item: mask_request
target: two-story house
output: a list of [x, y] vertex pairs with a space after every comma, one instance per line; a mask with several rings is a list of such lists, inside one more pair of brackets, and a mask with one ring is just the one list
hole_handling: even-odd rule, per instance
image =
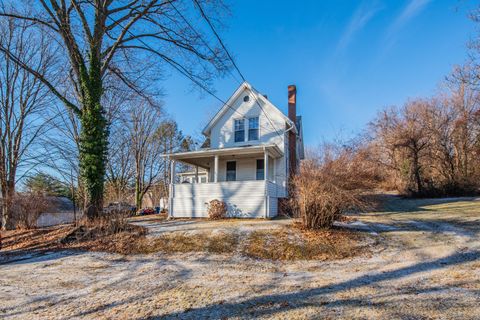
[[[173, 217], [208, 217], [207, 204], [212, 200], [217, 199], [225, 202], [228, 207], [228, 215], [232, 217], [263, 218], [275, 217], [278, 213], [278, 199], [288, 197], [288, 179], [297, 171], [299, 160], [304, 158], [302, 135], [301, 117], [296, 115], [296, 86], [288, 86], [288, 117], [248, 83], [244, 81], [204, 129], [203, 133], [210, 145], [195, 151], [170, 154], [171, 164], [171, 177], [175, 177], [176, 164], [180, 162], [195, 167], [195, 172], [206, 171], [207, 183], [171, 183], [169, 199], [169, 215]], [[197, 176], [193, 182], [200, 182]]]

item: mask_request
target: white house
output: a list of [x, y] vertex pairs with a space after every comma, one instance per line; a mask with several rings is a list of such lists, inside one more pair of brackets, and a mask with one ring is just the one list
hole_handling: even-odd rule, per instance
[[[193, 166], [196, 172], [206, 171], [206, 183], [175, 183], [174, 179], [170, 185], [169, 206], [169, 215], [173, 217], [208, 217], [207, 204], [212, 200], [217, 199], [223, 201], [228, 205], [228, 216], [256, 218], [270, 218], [278, 215], [278, 200], [289, 196], [287, 187], [289, 176], [297, 171], [299, 160], [304, 158], [302, 135], [301, 117], [296, 116], [296, 86], [288, 86], [288, 117], [248, 83], [244, 81], [227, 102], [210, 121], [202, 132], [210, 143], [208, 147], [195, 151], [170, 154], [171, 165], [171, 177], [175, 177], [175, 166], [180, 162]], [[195, 181], [199, 181], [197, 176]]]

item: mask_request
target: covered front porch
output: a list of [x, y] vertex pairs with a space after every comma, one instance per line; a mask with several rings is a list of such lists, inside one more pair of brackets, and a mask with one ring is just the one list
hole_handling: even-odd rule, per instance
[[[244, 147], [213, 149], [173, 154], [169, 156], [172, 161], [171, 172], [172, 179], [170, 187], [170, 216], [175, 217], [208, 217], [208, 203], [215, 199], [223, 201], [228, 205], [228, 216], [233, 217], [266, 218], [276, 216], [279, 190], [276, 180], [277, 175], [275, 162], [284, 155], [277, 146], [250, 146]], [[195, 168], [195, 172], [198, 172], [200, 167], [206, 170], [208, 179], [207, 183], [199, 183], [198, 177], [191, 183], [177, 183], [176, 177], [176, 168], [179, 163], [186, 164]]]
[[227, 181], [240, 181], [263, 180], [270, 181], [275, 183], [277, 174], [276, 169], [276, 160], [283, 156], [283, 152], [275, 145], [267, 146], [250, 146], [229, 148], [213, 149], [208, 149], [196, 151], [172, 154], [170, 155], [171, 163], [171, 183], [176, 184], [176, 169], [179, 162], [193, 167], [196, 173], [194, 184], [199, 182], [198, 176], [199, 168], [204, 168], [207, 172], [207, 183], [215, 183]]

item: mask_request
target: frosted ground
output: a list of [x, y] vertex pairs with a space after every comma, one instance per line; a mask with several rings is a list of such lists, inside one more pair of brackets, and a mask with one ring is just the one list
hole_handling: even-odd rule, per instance
[[[480, 319], [480, 200], [463, 198], [442, 200], [392, 200], [385, 211], [360, 215], [358, 220], [348, 223], [349, 227], [374, 236], [378, 243], [371, 254], [335, 261], [306, 261], [286, 262], [250, 259], [239, 255], [179, 254], [160, 254], [125, 256], [113, 254], [85, 252], [52, 252], [40, 255], [21, 256], [0, 265], [0, 318], [5, 319], [216, 319], [313, 319], [317, 318], [400, 319]], [[221, 225], [200, 222], [201, 232], [216, 232]], [[286, 220], [272, 221], [272, 228], [282, 228]], [[150, 222], [149, 227], [156, 232], [163, 230], [161, 226]], [[176, 224], [171, 232], [190, 232]], [[244, 226], [244, 230], [256, 229], [251, 221]], [[184, 228], [196, 230], [194, 224], [183, 224]], [[259, 227], [264, 228], [265, 222], [259, 222]]]

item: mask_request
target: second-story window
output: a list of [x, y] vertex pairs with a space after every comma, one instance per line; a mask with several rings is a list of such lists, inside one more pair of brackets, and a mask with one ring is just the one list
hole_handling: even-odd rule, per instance
[[248, 140], [250, 141], [259, 139], [259, 118], [257, 117], [253, 117], [255, 118], [249, 118], [249, 123]]
[[235, 127], [234, 138], [235, 142], [241, 142], [245, 141], [245, 120], [243, 119], [236, 119], [235, 122]]

